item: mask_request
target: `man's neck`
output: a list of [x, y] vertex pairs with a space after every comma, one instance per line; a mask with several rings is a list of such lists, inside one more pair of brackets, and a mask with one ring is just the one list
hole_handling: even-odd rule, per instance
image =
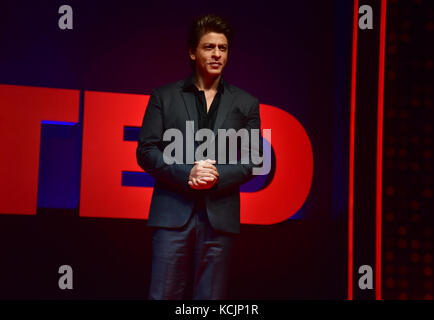
[[196, 71], [195, 76], [195, 82], [196, 88], [197, 86], [199, 90], [210, 91], [208, 90], [217, 91], [219, 83], [221, 76], [221, 74], [213, 78], [211, 77], [204, 77], [199, 74]]

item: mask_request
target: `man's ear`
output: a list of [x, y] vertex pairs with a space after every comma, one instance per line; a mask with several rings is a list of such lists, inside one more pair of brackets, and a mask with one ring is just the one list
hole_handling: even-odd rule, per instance
[[189, 51], [189, 55], [192, 60], [196, 60], [195, 50], [194, 52], [190, 47]]

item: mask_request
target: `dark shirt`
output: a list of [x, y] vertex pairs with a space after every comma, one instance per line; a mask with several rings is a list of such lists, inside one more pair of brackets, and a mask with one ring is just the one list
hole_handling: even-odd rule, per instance
[[203, 90], [199, 90], [194, 83], [194, 75], [191, 75], [187, 80], [184, 85], [183, 90], [185, 91], [192, 92], [195, 96], [196, 106], [198, 118], [198, 130], [203, 128], [207, 128], [213, 131], [221, 96], [224, 90], [223, 77], [221, 77], [218, 87], [217, 92], [207, 113], [207, 104], [205, 94]]
[[[217, 92], [207, 113], [207, 104], [205, 95], [203, 90], [199, 90], [194, 83], [195, 79], [193, 73], [186, 81], [183, 88], [184, 91], [191, 92], [195, 95], [195, 101], [198, 118], [198, 130], [205, 128], [212, 130], [214, 129], [215, 122], [220, 102], [221, 96], [224, 90], [223, 77], [221, 77], [218, 87]], [[204, 202], [203, 196], [197, 199], [196, 203], [196, 207], [206, 211], [206, 206]], [[201, 190], [200, 193], [204, 193], [205, 191]], [[203, 155], [206, 156], [206, 150]]]

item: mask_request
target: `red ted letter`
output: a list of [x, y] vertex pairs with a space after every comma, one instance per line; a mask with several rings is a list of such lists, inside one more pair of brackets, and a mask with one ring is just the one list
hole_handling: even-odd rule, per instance
[[41, 129], [41, 120], [71, 122], [78, 122], [79, 114], [79, 90], [41, 88], [9, 85], [0, 85], [0, 104], [1, 108], [0, 123], [0, 148], [1, 152], [0, 163], [0, 213], [7, 214], [36, 214]]
[[85, 91], [84, 112], [82, 162], [80, 208], [79, 212], [80, 216], [97, 217], [147, 219], [153, 188], [122, 186], [122, 171], [144, 172], [137, 164], [136, 157], [137, 141], [123, 141], [124, 126], [140, 127], [142, 118], [149, 99], [148, 95], [95, 92]]
[[295, 118], [285, 111], [279, 108], [270, 105], [260, 104], [261, 123], [262, 129], [271, 129], [271, 144], [275, 152], [275, 173], [272, 181], [267, 187], [260, 191], [249, 193], [241, 193], [241, 222], [248, 224], [273, 224], [284, 221], [294, 215], [301, 208], [309, 193], [312, 181], [313, 171], [313, 156], [311, 144], [308, 136], [302, 125]]

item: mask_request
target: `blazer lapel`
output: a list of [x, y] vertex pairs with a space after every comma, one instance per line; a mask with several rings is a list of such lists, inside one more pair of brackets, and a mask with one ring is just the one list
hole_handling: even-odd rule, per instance
[[217, 131], [222, 125], [229, 112], [232, 108], [232, 104], [234, 99], [234, 97], [226, 83], [227, 82], [223, 82], [225, 87], [221, 96], [221, 98], [219, 106], [217, 110], [217, 113], [213, 131], [215, 136], [217, 135]]
[[184, 103], [188, 115], [188, 119], [194, 121], [195, 125], [195, 131], [197, 130], [198, 118], [196, 107], [196, 103], [195, 98], [193, 94], [187, 92], [181, 91], [181, 93]]

